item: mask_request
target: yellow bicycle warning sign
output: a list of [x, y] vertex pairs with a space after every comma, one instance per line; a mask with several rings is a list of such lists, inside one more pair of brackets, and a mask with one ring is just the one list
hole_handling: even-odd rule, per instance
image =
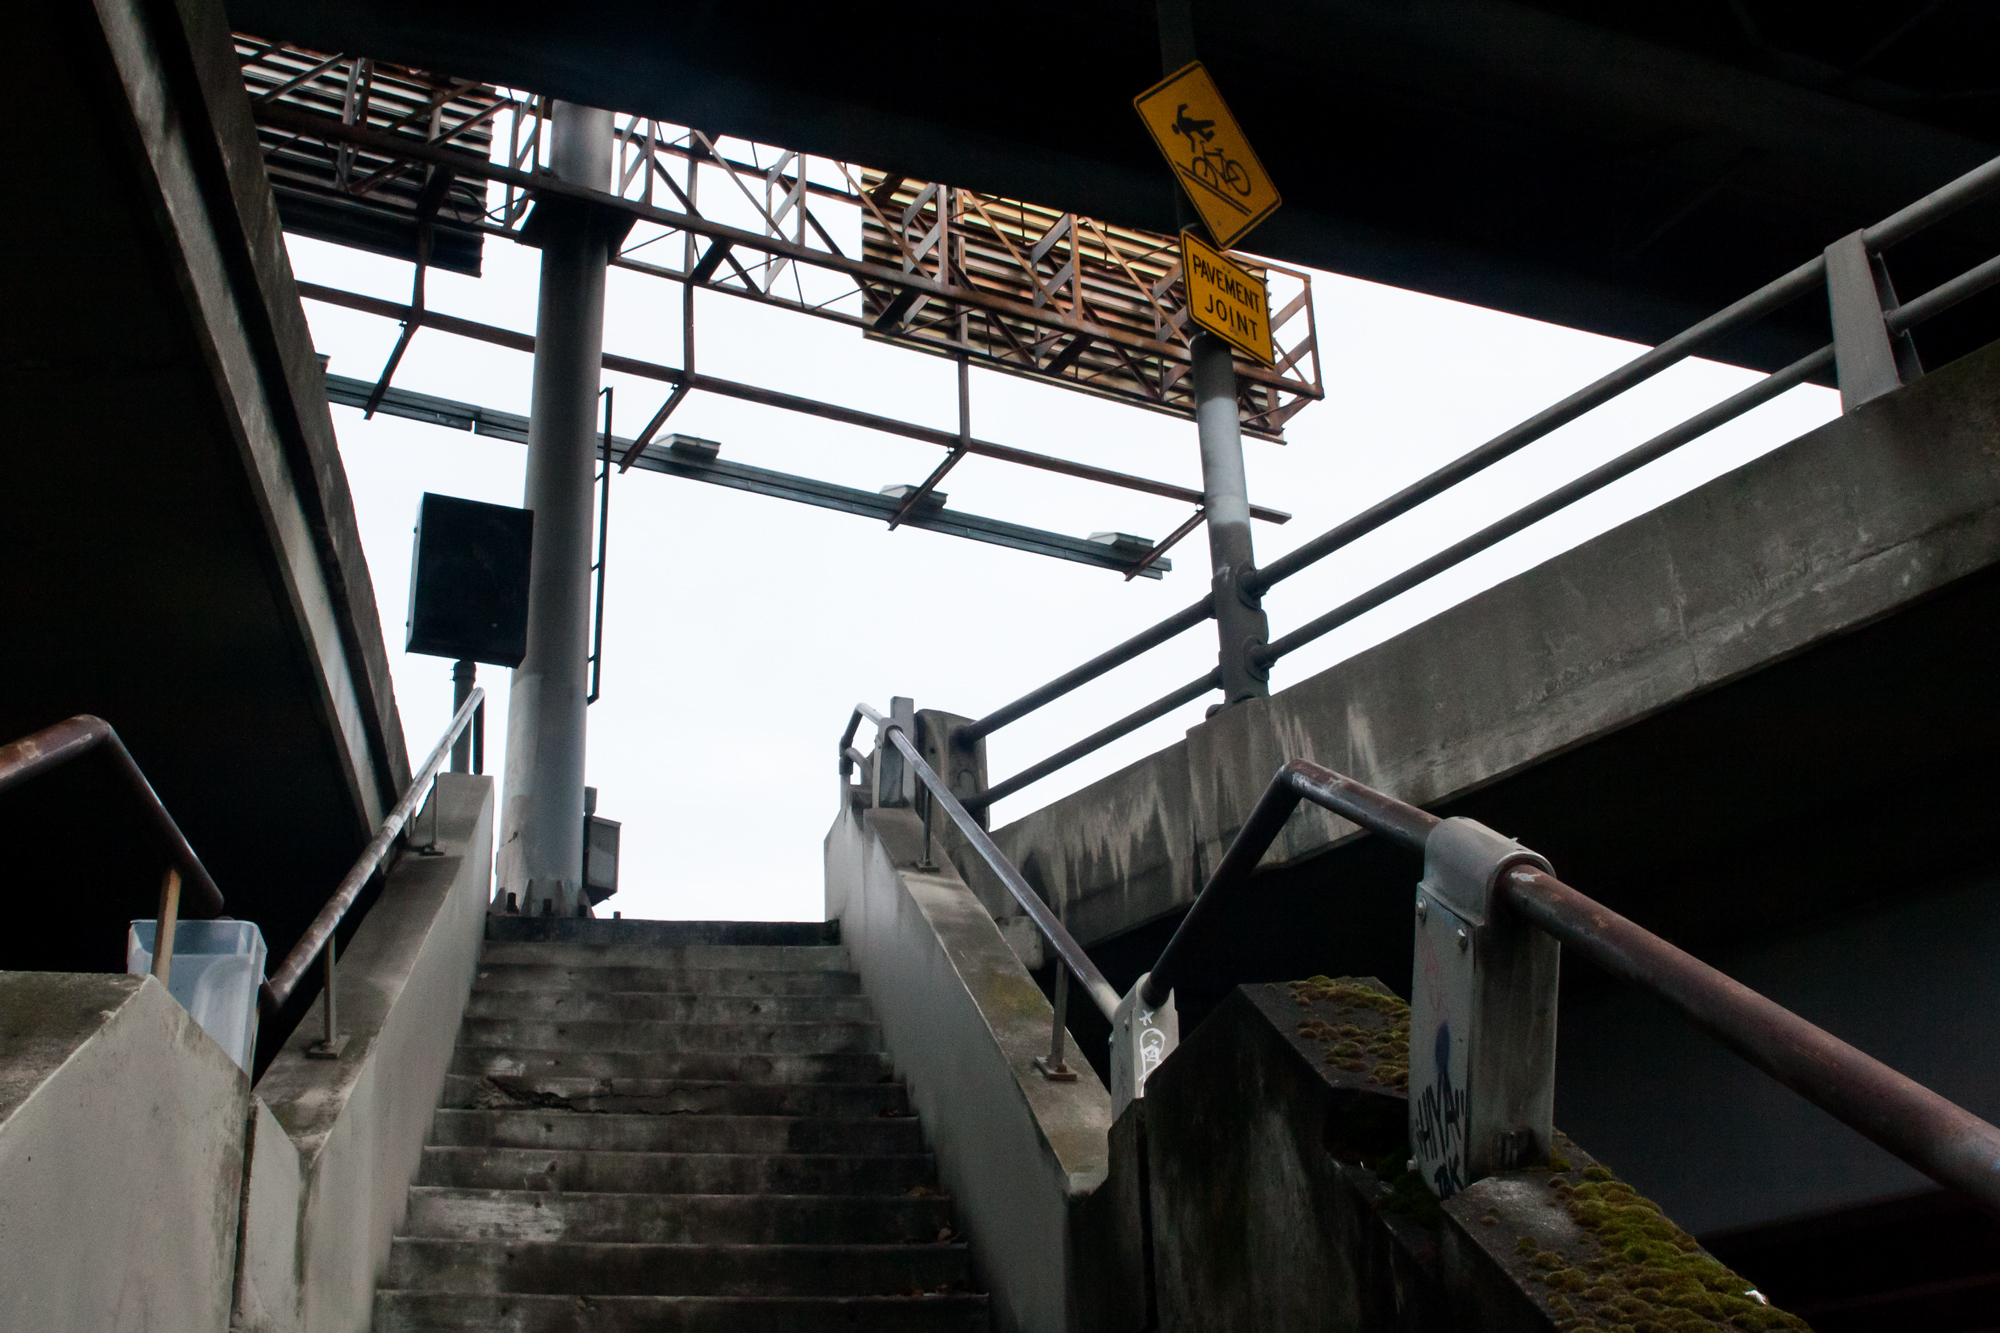
[[1280, 197], [1202, 63], [1192, 62], [1135, 98], [1133, 103], [1219, 247], [1229, 249], [1280, 205]]

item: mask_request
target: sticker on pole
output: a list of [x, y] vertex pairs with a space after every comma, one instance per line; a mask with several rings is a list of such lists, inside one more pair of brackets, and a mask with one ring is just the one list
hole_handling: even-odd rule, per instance
[[1203, 65], [1194, 61], [1135, 98], [1133, 103], [1219, 247], [1229, 249], [1278, 207], [1281, 199]]
[[1183, 285], [1193, 321], [1266, 365], [1274, 362], [1267, 287], [1259, 277], [1185, 231], [1181, 235]]

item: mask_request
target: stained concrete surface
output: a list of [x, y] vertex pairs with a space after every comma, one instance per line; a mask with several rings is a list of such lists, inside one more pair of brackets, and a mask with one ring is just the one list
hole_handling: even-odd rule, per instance
[[1074, 1083], [1050, 1083], [1034, 1068], [1034, 1056], [1047, 1053], [1054, 1012], [999, 934], [992, 917], [947, 863], [924, 870], [922, 820], [904, 809], [860, 810], [848, 807], [838, 817], [826, 840], [826, 903], [881, 1018], [883, 1036], [937, 1155], [940, 1178], [955, 1200], [1000, 1331], [1037, 1333], [1094, 1328], [1104, 1283], [1103, 1256], [1079, 1226], [1077, 1209], [1105, 1180], [1111, 1108], [1104, 1086], [1086, 1066]]
[[227, 1326], [236, 1251], [244, 1126], [250, 1100], [249, 1078], [154, 978], [126, 975], [0, 972], [0, 1328], [85, 1333], [220, 1333]]
[[[350, 1041], [338, 1061], [309, 1060], [305, 1050], [322, 1032], [321, 1011], [310, 1013], [257, 1084], [237, 1329], [242, 1333], [366, 1333], [377, 1281], [407, 1202], [480, 957], [492, 874], [493, 786], [491, 778], [444, 773], [433, 798], [411, 823], [412, 836], [377, 901], [337, 962], [338, 1020]], [[435, 831], [438, 856], [420, 852]]]

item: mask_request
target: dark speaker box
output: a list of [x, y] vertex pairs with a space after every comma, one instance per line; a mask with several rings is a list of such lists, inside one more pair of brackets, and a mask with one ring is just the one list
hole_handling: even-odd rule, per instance
[[420, 501], [413, 557], [406, 649], [410, 652], [509, 667], [517, 667], [525, 654], [533, 515], [529, 510], [428, 493]]

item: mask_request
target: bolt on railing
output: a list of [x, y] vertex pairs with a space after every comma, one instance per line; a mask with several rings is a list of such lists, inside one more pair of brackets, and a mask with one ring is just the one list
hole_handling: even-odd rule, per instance
[[[474, 686], [457, 709], [448, 728], [347, 874], [272, 976], [263, 983], [260, 993], [266, 1011], [274, 1013], [284, 1006], [316, 958], [323, 964], [323, 1037], [306, 1051], [309, 1059], [339, 1059], [349, 1038], [338, 1030], [335, 932], [361, 892], [381, 865], [428, 793], [434, 800], [436, 778], [450, 760], [456, 739], [478, 718], [483, 721], [484, 688]], [[483, 767], [483, 735], [474, 731], [475, 774]]]
[[[1252, 652], [1257, 665], [1268, 667], [1280, 658], [1831, 368], [1840, 386], [1844, 413], [1922, 374], [1908, 337], [1909, 330], [2000, 282], [1999, 255], [1909, 301], [1898, 301], [1881, 252], [2000, 188], [2000, 158], [1995, 158], [1868, 228], [1837, 240], [1822, 253], [1772, 282], [1245, 577], [1241, 586], [1254, 597], [1750, 324], [1816, 291], [1828, 294], [1834, 341]], [[964, 735], [983, 738], [1208, 619], [1216, 613], [1213, 594], [968, 725]], [[1211, 691], [1221, 683], [1220, 670], [1211, 671], [994, 785], [976, 799], [983, 809]]]
[[909, 733], [915, 714], [906, 701], [898, 700], [894, 710], [900, 716], [886, 717], [864, 703], [856, 705], [838, 744], [842, 784], [869, 758], [852, 744], [863, 719], [876, 725], [879, 745], [892, 749], [900, 756], [906, 780], [921, 786], [926, 795], [925, 862], [930, 860], [929, 803], [939, 804], [975, 852], [1010, 893], [1047, 942], [1054, 957], [1053, 1001], [1055, 1010], [1049, 1056], [1036, 1058], [1036, 1066], [1050, 1081], [1073, 1081], [1077, 1076], [1065, 1060], [1068, 981], [1073, 975], [1102, 1014], [1116, 1024], [1121, 999], [1061, 920], [1017, 871], [989, 834], [924, 758]]

